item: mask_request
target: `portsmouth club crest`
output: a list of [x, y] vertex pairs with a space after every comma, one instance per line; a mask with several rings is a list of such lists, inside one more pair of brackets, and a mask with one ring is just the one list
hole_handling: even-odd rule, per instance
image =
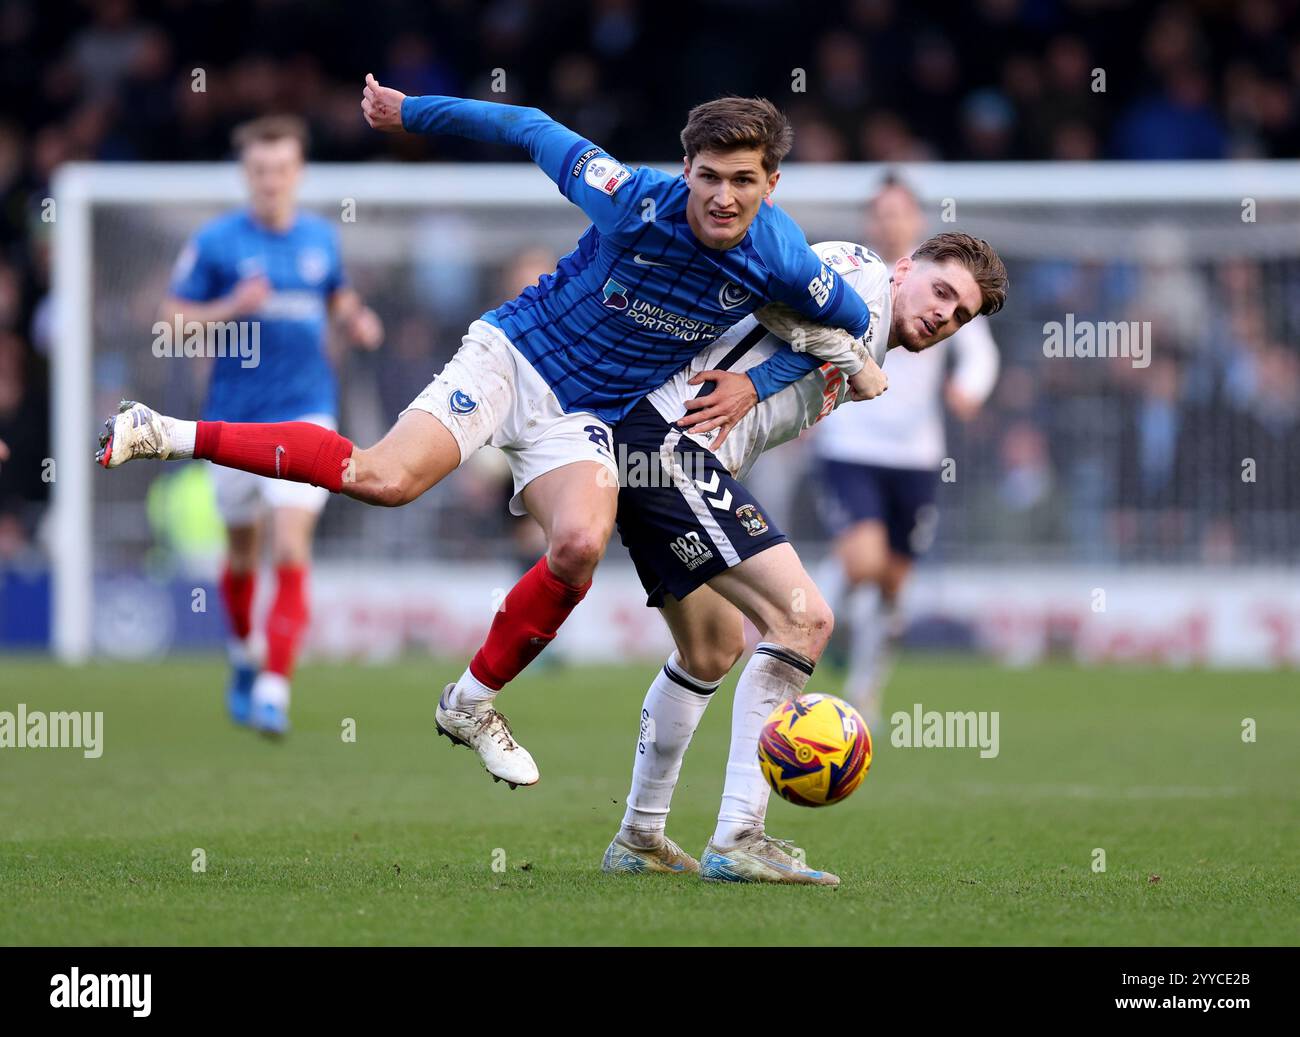
[[750, 291], [732, 282], [726, 282], [719, 291], [719, 303], [722, 308], [727, 310], [735, 308], [748, 301], [751, 295]]
[[473, 413], [478, 408], [478, 402], [460, 389], [456, 389], [449, 395], [448, 404], [449, 408], [453, 414], [466, 415]]
[[768, 531], [769, 527], [766, 520], [753, 504], [744, 504], [736, 510], [735, 515], [750, 537], [758, 536]]
[[324, 280], [329, 270], [329, 257], [323, 249], [313, 247], [300, 250], [297, 256], [297, 266], [299, 275], [304, 282], [309, 285], [316, 285]]

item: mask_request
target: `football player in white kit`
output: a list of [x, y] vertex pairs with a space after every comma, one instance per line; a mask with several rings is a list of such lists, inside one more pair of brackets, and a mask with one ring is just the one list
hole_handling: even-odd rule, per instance
[[[837, 885], [836, 875], [806, 866], [801, 851], [766, 834], [764, 821], [769, 789], [757, 763], [756, 746], [763, 723], [778, 703], [802, 692], [831, 633], [833, 616], [781, 532], [741, 482], [763, 451], [800, 435], [850, 397], [848, 384], [835, 364], [825, 364], [758, 405], [724, 434], [693, 435], [675, 423], [719, 382], [741, 377], [788, 341], [795, 346], [822, 329], [795, 314], [785, 321], [767, 307], [736, 324], [667, 383], [644, 398], [614, 429], [614, 442], [625, 481], [619, 492], [618, 527], [652, 605], [660, 609], [677, 647], [650, 687], [641, 712], [631, 789], [622, 826], [606, 851], [601, 867], [609, 873], [697, 873], [707, 880]], [[943, 340], [979, 313], [996, 311], [1005, 297], [1005, 269], [988, 244], [960, 233], [935, 237], [891, 268], [866, 247], [843, 241], [813, 246], [824, 262], [862, 296], [872, 314], [865, 345], [879, 364], [890, 347], [919, 352]], [[686, 749], [714, 690], [745, 650], [744, 617], [756, 624], [761, 640], [737, 684], [725, 784], [717, 826], [699, 862], [665, 835], [669, 804]], [[791, 609], [788, 603], [802, 592], [807, 606]], [[790, 615], [803, 618], [802, 627], [791, 626]]]
[[[819, 508], [835, 539], [826, 562], [818, 569], [817, 582], [835, 614], [847, 626], [848, 664], [845, 697], [859, 709], [872, 730], [880, 725], [883, 687], [888, 677], [890, 646], [901, 635], [900, 597], [915, 560], [931, 546], [937, 527], [936, 493], [945, 454], [944, 403], [962, 421], [972, 418], [992, 391], [999, 369], [998, 351], [985, 319], [979, 316], [957, 329], [947, 344], [923, 353], [894, 353], [889, 371], [889, 392], [869, 407], [843, 409], [820, 426], [812, 442], [819, 464]], [[922, 236], [925, 220], [916, 196], [901, 181], [889, 177], [871, 202], [868, 239], [888, 263], [910, 254]]]

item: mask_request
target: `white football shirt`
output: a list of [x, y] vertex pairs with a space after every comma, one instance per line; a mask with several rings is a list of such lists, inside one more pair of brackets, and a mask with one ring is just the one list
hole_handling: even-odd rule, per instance
[[[726, 468], [742, 480], [763, 451], [794, 438], [826, 416], [848, 398], [848, 383], [840, 371], [828, 362], [760, 403], [736, 424], [716, 454]], [[661, 387], [650, 393], [648, 399], [665, 421], [674, 422], [685, 414], [685, 401], [695, 397], [704, 386], [687, 384], [696, 373], [726, 365], [727, 369], [740, 374], [763, 362], [786, 343], [764, 329], [752, 314], [730, 328]], [[892, 301], [889, 267], [865, 246], [840, 241], [818, 243], [813, 249], [865, 300], [871, 314], [867, 346], [876, 335], [889, 335]], [[717, 432], [690, 437], [710, 448]], [[892, 392], [892, 386], [880, 399], [858, 403], [853, 410], [877, 405]], [[744, 345], [738, 356], [730, 356]]]

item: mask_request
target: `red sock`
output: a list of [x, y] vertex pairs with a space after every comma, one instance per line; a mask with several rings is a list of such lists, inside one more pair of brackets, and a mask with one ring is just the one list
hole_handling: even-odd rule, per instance
[[498, 690], [515, 677], [554, 639], [560, 626], [589, 590], [591, 581], [580, 587], [571, 586], [558, 579], [551, 571], [544, 555], [518, 582], [507, 595], [502, 608], [495, 616], [484, 644], [472, 659], [469, 668], [474, 677], [488, 687]]
[[221, 593], [233, 633], [240, 640], [245, 640], [250, 634], [252, 622], [252, 606], [256, 577], [255, 569], [244, 572], [234, 572], [227, 566], [222, 574], [220, 585]]
[[266, 670], [290, 678], [301, 640], [309, 619], [309, 608], [306, 593], [306, 580], [307, 570], [305, 566], [282, 566], [277, 569], [277, 592], [268, 617]]
[[210, 460], [221, 465], [269, 477], [310, 483], [339, 493], [353, 446], [350, 441], [332, 430], [308, 422], [256, 423], [237, 423], [198, 421], [193, 457]]

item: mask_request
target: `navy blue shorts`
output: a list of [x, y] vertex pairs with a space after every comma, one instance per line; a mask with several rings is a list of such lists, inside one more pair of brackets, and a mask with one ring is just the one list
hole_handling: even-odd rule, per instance
[[750, 492], [723, 467], [711, 450], [687, 439], [679, 428], [664, 418], [644, 399], [614, 429], [615, 454], [621, 471], [617, 523], [620, 536], [631, 557], [648, 596], [647, 606], [661, 607], [667, 593], [680, 600], [730, 567], [786, 539]]
[[932, 544], [937, 526], [938, 513], [935, 503], [939, 475], [935, 470], [895, 468], [827, 459], [820, 462], [818, 477], [819, 504], [823, 520], [834, 535], [838, 535], [851, 526], [864, 521], [877, 520], [885, 525], [891, 550], [906, 557], [915, 558], [926, 552]]

